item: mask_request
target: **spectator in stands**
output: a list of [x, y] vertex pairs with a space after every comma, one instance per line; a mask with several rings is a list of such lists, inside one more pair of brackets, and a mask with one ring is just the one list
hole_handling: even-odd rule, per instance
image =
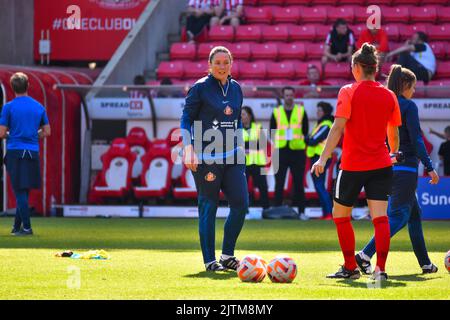
[[294, 188], [294, 205], [298, 206], [299, 219], [308, 220], [304, 213], [305, 203], [304, 178], [306, 155], [305, 151], [306, 146], [304, 137], [308, 135], [309, 127], [308, 118], [304, 106], [295, 104], [294, 99], [295, 90], [291, 87], [284, 87], [282, 90], [284, 104], [274, 109], [270, 122], [270, 130], [275, 130], [275, 134], [272, 138], [274, 147], [279, 154], [279, 168], [275, 175], [275, 206], [281, 206], [283, 199], [283, 192], [288, 168], [293, 176]]
[[[305, 141], [307, 145], [306, 153], [307, 157], [311, 159], [311, 165], [317, 161], [322, 153], [325, 145], [328, 134], [333, 124], [334, 118], [332, 115], [333, 108], [329, 102], [320, 101], [317, 105], [317, 115], [318, 121], [311, 134], [311, 135], [305, 137]], [[326, 189], [325, 184], [326, 173], [331, 161], [330, 157], [327, 162], [323, 173], [317, 176], [313, 174], [312, 177], [316, 191], [318, 195], [320, 204], [322, 208], [323, 219], [332, 220], [332, 210], [333, 204], [330, 195]]]
[[440, 160], [443, 161], [444, 169], [444, 175], [446, 176], [450, 176], [450, 125], [445, 128], [444, 134], [438, 132], [430, 128], [430, 133], [435, 135], [442, 139], [443, 139], [447, 140], [441, 144], [438, 153]]
[[353, 51], [355, 45], [355, 41], [353, 33], [349, 28], [346, 21], [343, 19], [337, 19], [333, 26], [332, 31], [328, 35], [325, 44], [324, 55], [322, 58], [322, 65], [325, 65], [329, 60], [337, 62], [343, 62], [345, 61], [350, 62]]
[[215, 15], [217, 10], [218, 0], [189, 0], [187, 13], [186, 30], [188, 38], [188, 43], [195, 43], [195, 37], [201, 33], [204, 29], [206, 27], [211, 23], [212, 19]]
[[[137, 99], [146, 98], [148, 95], [148, 91], [145, 89], [134, 89], [129, 91], [130, 97], [132, 99]], [[139, 74], [135, 76], [133, 82], [134, 85], [145, 85], [146, 83], [145, 77], [143, 75]], [[154, 96], [153, 92], [152, 91], [152, 96]]]
[[259, 189], [261, 204], [264, 209], [269, 208], [268, 187], [265, 175], [260, 174], [267, 164], [267, 160], [265, 150], [261, 148], [260, 142], [263, 135], [261, 123], [256, 123], [253, 111], [249, 106], [243, 106], [241, 112], [241, 117], [243, 128], [243, 137], [245, 145], [246, 157], [246, 176], [248, 181], [249, 177], [252, 177], [254, 185]]
[[380, 62], [384, 61], [386, 55], [389, 51], [388, 35], [387, 35], [386, 31], [381, 28], [380, 29], [372, 28], [373, 29], [368, 28], [362, 32], [356, 44], [356, 49], [360, 49], [365, 42], [366, 42], [375, 46], [379, 55]]
[[218, 17], [214, 17], [211, 21], [211, 25], [226, 25], [228, 24], [235, 27], [240, 25], [243, 21], [244, 15], [244, 6], [243, 0], [220, 0], [218, 12]]
[[399, 55], [397, 63], [406, 68], [410, 69], [416, 76], [417, 80], [421, 80], [426, 84], [431, 80], [436, 70], [436, 59], [432, 50], [432, 49], [427, 42], [428, 38], [424, 32], [419, 31], [413, 35], [411, 39], [407, 41], [403, 46], [386, 54], [386, 60], [390, 62], [395, 55]]
[[331, 84], [321, 80], [321, 76], [319, 68], [315, 65], [311, 63], [308, 67], [307, 72], [307, 80], [300, 82], [301, 87], [302, 86], [310, 86], [311, 90], [303, 95], [304, 98], [318, 98], [321, 90], [320, 91], [320, 86], [326, 86]]
[[27, 75], [19, 72], [14, 74], [9, 81], [15, 94], [16, 98], [3, 106], [1, 114], [0, 125], [0, 138], [7, 139], [6, 146], [7, 152], [5, 158], [6, 167], [16, 199], [17, 206], [14, 224], [11, 234], [15, 235], [32, 235], [33, 231], [31, 225], [28, 201], [30, 189], [36, 189], [40, 188], [41, 184], [39, 149], [39, 139], [50, 136], [51, 131], [48, 118], [44, 107], [40, 103], [28, 96], [27, 92], [29, 84]]

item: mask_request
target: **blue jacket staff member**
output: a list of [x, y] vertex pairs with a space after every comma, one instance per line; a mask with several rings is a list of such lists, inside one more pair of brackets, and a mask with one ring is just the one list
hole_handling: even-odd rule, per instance
[[14, 225], [11, 233], [14, 235], [32, 235], [33, 233], [31, 226], [28, 199], [30, 189], [35, 189], [40, 188], [41, 182], [39, 154], [39, 139], [50, 136], [50, 127], [47, 115], [44, 107], [38, 102], [26, 94], [29, 86], [28, 77], [23, 73], [14, 73], [10, 80], [11, 86], [17, 98], [4, 105], [1, 115], [0, 124], [0, 138], [7, 138], [6, 148], [7, 150], [4, 161], [9, 175], [16, 199], [17, 206]]
[[[212, 49], [209, 56], [209, 75], [197, 81], [187, 94], [180, 127], [182, 131], [184, 147], [183, 161], [188, 169], [192, 170], [198, 194], [199, 226], [200, 242], [205, 266], [207, 271], [223, 271], [227, 269], [236, 270], [239, 262], [234, 253], [236, 242], [242, 228], [248, 208], [248, 192], [245, 171], [245, 152], [242, 147], [243, 145], [241, 115], [241, 109], [243, 101], [243, 94], [240, 86], [230, 75], [232, 64], [232, 55], [227, 48], [219, 46]], [[224, 192], [230, 207], [230, 213], [225, 223], [222, 253], [219, 263], [215, 259], [215, 219], [218, 206], [220, 190]], [[193, 138], [191, 140], [191, 131], [194, 127]]]
[[[306, 153], [307, 157], [311, 159], [311, 165], [318, 161], [324, 149], [327, 138], [334, 121], [334, 117], [332, 116], [333, 108], [328, 102], [320, 101], [317, 105], [317, 115], [318, 121], [310, 136], [305, 137], [305, 141], [307, 145]], [[318, 194], [320, 204], [322, 208], [323, 215], [322, 219], [331, 220], [332, 218], [332, 210], [333, 204], [330, 195], [326, 189], [325, 184], [326, 172], [331, 162], [331, 158], [329, 158], [326, 163], [324, 170], [318, 177], [313, 174], [312, 177], [316, 191]]]
[[[407, 225], [414, 252], [422, 269], [423, 273], [434, 273], [439, 270], [430, 260], [426, 248], [421, 221], [421, 209], [416, 194], [418, 175], [418, 160], [422, 162], [428, 174], [431, 178], [430, 183], [437, 184], [440, 178], [433, 167], [432, 161], [427, 153], [421, 133], [417, 106], [411, 99], [415, 91], [416, 77], [412, 71], [399, 65], [392, 65], [388, 80], [388, 88], [397, 95], [401, 113], [402, 125], [399, 129], [400, 139], [400, 145], [399, 150], [405, 154], [405, 161], [394, 165], [393, 169], [394, 173], [392, 191], [389, 201], [388, 213], [391, 237]], [[371, 269], [370, 259], [375, 251], [375, 241], [373, 237], [363, 250], [356, 255], [356, 260], [359, 267], [364, 273], [370, 273]]]

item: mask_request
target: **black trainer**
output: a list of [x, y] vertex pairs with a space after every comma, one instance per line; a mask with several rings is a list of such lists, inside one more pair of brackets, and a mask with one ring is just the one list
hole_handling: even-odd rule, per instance
[[221, 271], [225, 271], [226, 269], [226, 268], [216, 261], [215, 261], [211, 263], [206, 267], [206, 271], [214, 272]]
[[384, 281], [388, 279], [388, 276], [386, 272], [378, 271], [376, 271], [372, 274], [371, 279], [371, 280], [380, 281]]
[[226, 269], [237, 270], [237, 269], [239, 265], [239, 260], [235, 257], [233, 256], [225, 260], [221, 258], [220, 260], [220, 264], [226, 268]]
[[29, 236], [33, 235], [33, 231], [32, 229], [24, 230], [26, 229], [22, 229], [20, 230], [13, 235], [20, 236]]
[[336, 273], [327, 275], [326, 277], [328, 278], [337, 279], [359, 279], [361, 275], [359, 270], [358, 269], [352, 270], [354, 271], [346, 269], [344, 266], [341, 266], [339, 270]]
[[370, 261], [368, 261], [362, 258], [359, 254], [359, 253], [355, 255], [356, 262], [359, 269], [362, 273], [368, 275], [372, 274], [372, 269]]
[[439, 272], [438, 271], [438, 267], [436, 265], [432, 264], [430, 265], [426, 265], [421, 267], [422, 269], [422, 274], [426, 274]]
[[16, 233], [18, 233], [22, 230], [20, 228], [18, 229], [14, 227], [13, 227], [11, 231], [11, 235], [16, 235]]

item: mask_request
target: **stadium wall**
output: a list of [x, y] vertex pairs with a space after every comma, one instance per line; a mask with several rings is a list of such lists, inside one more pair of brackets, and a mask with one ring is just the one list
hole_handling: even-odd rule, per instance
[[0, 42], [2, 44], [2, 50], [0, 50], [0, 64], [31, 65], [33, 64], [33, 45], [34, 11], [34, 1], [30, 0], [0, 0], [0, 20], [2, 23], [3, 32], [0, 32]]

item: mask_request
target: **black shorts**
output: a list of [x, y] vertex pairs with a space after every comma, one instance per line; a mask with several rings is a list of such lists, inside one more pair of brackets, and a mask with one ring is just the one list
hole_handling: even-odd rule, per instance
[[391, 166], [385, 168], [367, 171], [351, 171], [339, 170], [337, 178], [335, 182], [333, 195], [336, 202], [347, 207], [352, 207], [356, 201], [361, 190], [364, 186], [367, 200], [376, 200], [387, 201], [392, 189], [393, 171]]

